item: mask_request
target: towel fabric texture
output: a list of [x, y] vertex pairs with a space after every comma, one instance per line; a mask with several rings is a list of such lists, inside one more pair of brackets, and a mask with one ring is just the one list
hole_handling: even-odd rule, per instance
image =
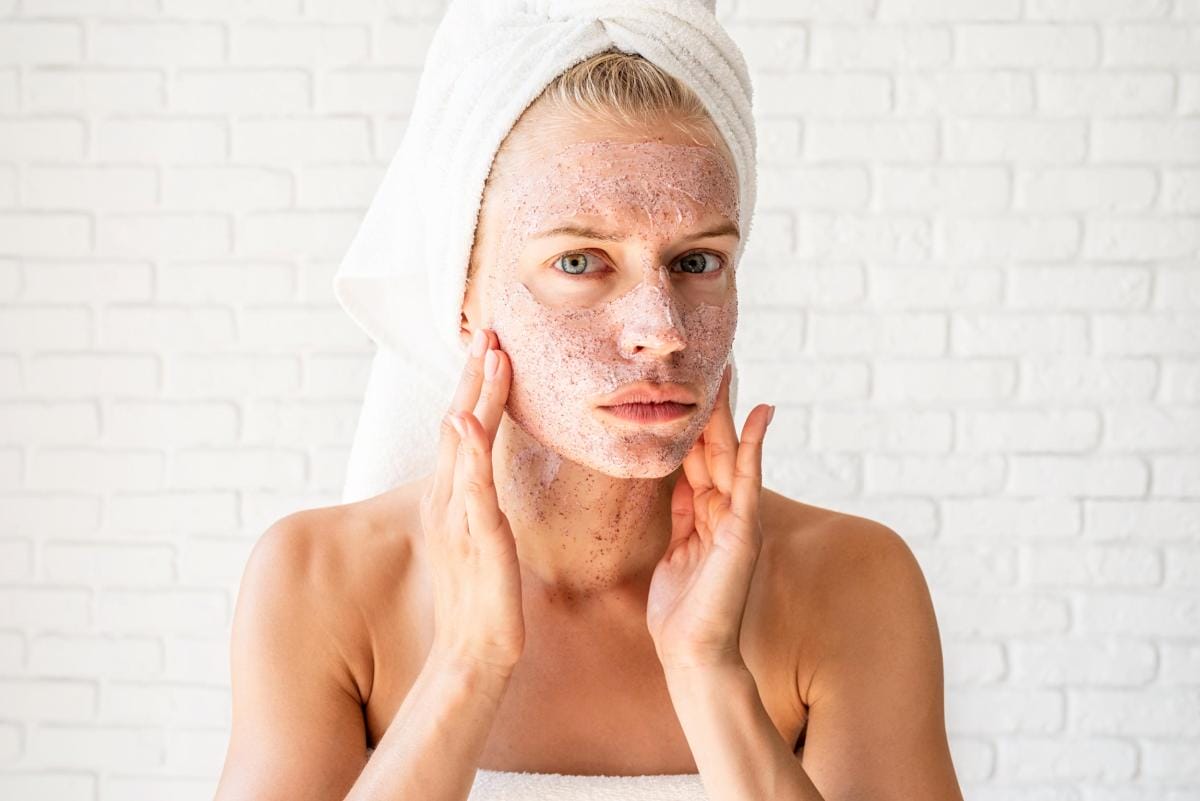
[[[740, 50], [714, 16], [715, 0], [451, 0], [431, 42], [403, 139], [332, 282], [335, 297], [349, 315], [377, 345], [347, 469], [343, 503], [370, 497], [433, 471], [440, 422], [451, 400], [467, 355], [458, 334], [468, 264], [485, 182], [497, 149], [520, 115], [553, 79], [574, 64], [608, 48], [637, 53], [685, 83], [699, 96], [732, 152], [739, 183], [741, 253], [749, 234], [756, 196], [756, 142], [750, 77]], [[729, 396], [736, 401], [736, 363]]]
[[705, 801], [707, 797], [699, 774], [651, 775], [639, 776], [591, 776], [480, 770], [476, 774], [475, 782], [468, 796], [469, 801]]
[[[591, 776], [566, 774], [501, 771], [478, 769], [467, 801], [708, 801], [699, 774], [681, 774], [626, 776], [601, 775]], [[366, 754], [368, 761], [375, 750], [368, 747]]]

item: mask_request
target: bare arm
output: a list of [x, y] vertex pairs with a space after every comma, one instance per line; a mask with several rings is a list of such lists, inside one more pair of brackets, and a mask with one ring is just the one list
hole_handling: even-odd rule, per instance
[[507, 676], [431, 661], [425, 665], [346, 800], [351, 801], [377, 801], [418, 798], [434, 801], [460, 801], [467, 798], [474, 781], [478, 763], [508, 681]]
[[441, 661], [427, 663], [365, 768], [366, 738], [361, 699], [325, 606], [338, 589], [318, 583], [320, 552], [318, 538], [309, 532], [301, 513], [279, 520], [259, 539], [247, 563], [238, 597], [231, 642], [233, 713], [231, 737], [214, 801], [377, 801], [420, 798], [436, 801], [461, 801], [467, 797], [484, 744], [508, 681], [502, 673], [476, 671]]
[[232, 730], [215, 801], [271, 801], [289, 799], [296, 801], [342, 799], [364, 763], [366, 736], [360, 701], [353, 678], [327, 626], [318, 585], [314, 587], [320, 556], [317, 540], [305, 529], [303, 512], [278, 520], [255, 544], [243, 573], [234, 616], [231, 640]]

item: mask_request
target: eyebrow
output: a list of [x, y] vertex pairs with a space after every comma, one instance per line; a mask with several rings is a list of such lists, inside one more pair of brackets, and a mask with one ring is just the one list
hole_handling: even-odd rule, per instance
[[[529, 238], [533, 239], [546, 238], [553, 236], [568, 235], [595, 240], [616, 242], [623, 241], [624, 237], [618, 235], [595, 230], [586, 226], [566, 224], [536, 233]], [[689, 241], [705, 238], [732, 235], [740, 238], [740, 234], [736, 226], [731, 222], [727, 220], [716, 226], [684, 237], [682, 241]]]

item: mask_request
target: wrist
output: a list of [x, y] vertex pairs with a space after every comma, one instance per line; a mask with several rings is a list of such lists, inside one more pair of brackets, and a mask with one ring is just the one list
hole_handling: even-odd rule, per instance
[[477, 691], [502, 693], [511, 678], [513, 669], [446, 654], [430, 653], [424, 666], [424, 672], [430, 676], [460, 684], [472, 691]]

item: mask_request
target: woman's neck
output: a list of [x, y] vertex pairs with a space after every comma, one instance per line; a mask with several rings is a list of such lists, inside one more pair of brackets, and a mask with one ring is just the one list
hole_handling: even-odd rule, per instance
[[644, 604], [652, 572], [668, 545], [671, 532], [670, 498], [682, 468], [663, 478], [616, 478], [565, 458], [542, 445], [504, 413], [494, 442], [494, 476], [499, 503], [513, 530], [526, 593], [535, 592], [548, 603], [564, 605], [562, 610], [591, 601]]

